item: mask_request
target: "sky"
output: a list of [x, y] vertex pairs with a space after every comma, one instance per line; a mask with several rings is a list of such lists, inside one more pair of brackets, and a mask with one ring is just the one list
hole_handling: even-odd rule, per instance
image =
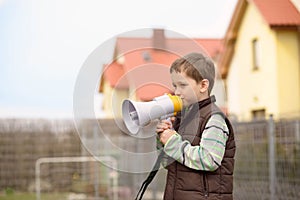
[[[96, 48], [118, 36], [141, 29], [163, 28], [189, 37], [208, 38], [222, 38], [225, 34], [234, 10], [237, 0], [155, 0], [149, 1], [135, 0], [12, 0], [0, 0], [0, 117], [29, 118], [73, 118], [73, 97], [74, 89], [78, 75], [85, 61]], [[113, 47], [107, 51], [107, 55], [112, 55]], [[108, 58], [103, 56], [103, 64], [107, 62]]]

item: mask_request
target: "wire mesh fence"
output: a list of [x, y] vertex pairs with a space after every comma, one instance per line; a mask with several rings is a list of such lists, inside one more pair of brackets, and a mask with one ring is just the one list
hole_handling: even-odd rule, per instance
[[[107, 134], [100, 137], [95, 126], [99, 124], [92, 123], [88, 120], [83, 122], [80, 127], [85, 137], [79, 137], [72, 120], [57, 120], [1, 119], [0, 124], [0, 199], [9, 199], [9, 195], [15, 195], [22, 193], [21, 199], [65, 199], [69, 200], [82, 199], [133, 199], [137, 191], [148, 174], [140, 169], [148, 166], [152, 167], [156, 158], [137, 159], [123, 156], [108, 146], [106, 136], [118, 148], [131, 152], [147, 152], [155, 150], [155, 139], [151, 137], [144, 139], [133, 138], [121, 131], [114, 120], [99, 120], [100, 125]], [[271, 118], [266, 120], [247, 122], [235, 122], [234, 126], [237, 149], [234, 176], [234, 199], [300, 199], [300, 118], [280, 120], [275, 120]], [[162, 199], [164, 189], [166, 170], [162, 168], [149, 187], [145, 195], [145, 199]], [[83, 162], [66, 162], [71, 158], [80, 158], [92, 156], [83, 143], [93, 145], [96, 141], [97, 156], [107, 156], [115, 159], [118, 166], [115, 170], [104, 162], [96, 162], [88, 159]], [[37, 162], [43, 158], [49, 158], [48, 160], [55, 158], [66, 158], [59, 162], [39, 162], [39, 181], [40, 196], [36, 196], [37, 188]], [[128, 166], [140, 172], [132, 173], [117, 169]]]
[[234, 193], [236, 199], [300, 199], [300, 143], [299, 137], [300, 131], [299, 127], [300, 123], [299, 119], [280, 120], [275, 121], [271, 118], [267, 120], [243, 123], [235, 123], [236, 141], [237, 148], [235, 169], [234, 176]]

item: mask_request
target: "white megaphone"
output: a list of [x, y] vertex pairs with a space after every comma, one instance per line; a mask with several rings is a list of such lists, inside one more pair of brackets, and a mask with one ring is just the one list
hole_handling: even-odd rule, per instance
[[181, 111], [182, 107], [182, 102], [181, 97], [169, 94], [166, 94], [155, 98], [151, 101], [147, 102], [137, 102], [128, 100], [124, 100], [122, 106], [122, 111], [123, 119], [128, 130], [133, 134], [137, 134], [140, 128], [148, 124], [151, 120], [158, 119], [166, 118], [172, 116], [176, 114], [176, 112]]

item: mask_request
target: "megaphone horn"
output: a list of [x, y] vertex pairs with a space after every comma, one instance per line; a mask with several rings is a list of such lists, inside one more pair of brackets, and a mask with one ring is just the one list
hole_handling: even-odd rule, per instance
[[164, 116], [170, 116], [175, 114], [176, 112], [181, 111], [182, 107], [182, 101], [179, 96], [168, 94], [166, 94], [155, 98], [151, 101], [147, 102], [138, 102], [132, 101], [127, 99], [123, 101], [122, 108], [122, 113], [124, 122], [128, 130], [133, 134], [137, 134], [140, 128], [140, 127], [144, 126], [150, 122], [151, 120], [158, 119]]

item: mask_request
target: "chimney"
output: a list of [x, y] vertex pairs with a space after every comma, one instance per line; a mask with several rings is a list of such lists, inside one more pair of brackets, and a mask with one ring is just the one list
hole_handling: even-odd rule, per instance
[[164, 29], [154, 29], [153, 32], [152, 40], [153, 48], [155, 48], [157, 50], [165, 50], [165, 40]]

